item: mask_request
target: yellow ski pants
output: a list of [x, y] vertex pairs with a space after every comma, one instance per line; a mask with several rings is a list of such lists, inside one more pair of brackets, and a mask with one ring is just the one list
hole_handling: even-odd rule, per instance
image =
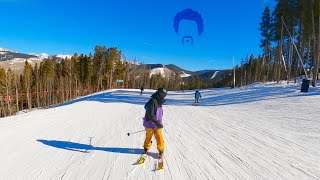
[[157, 142], [157, 148], [159, 152], [163, 152], [164, 150], [164, 142], [162, 132], [162, 128], [160, 129], [155, 129], [145, 128], [146, 130], [146, 136], [144, 144], [144, 148], [150, 149], [150, 148], [152, 144], [151, 145], [151, 140], [153, 136], [154, 134], [155, 136], [155, 138]]

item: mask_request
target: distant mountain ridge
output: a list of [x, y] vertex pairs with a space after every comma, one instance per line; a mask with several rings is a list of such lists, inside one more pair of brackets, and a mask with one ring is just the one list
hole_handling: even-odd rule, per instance
[[167, 68], [175, 72], [176, 73], [184, 72], [188, 74], [192, 74], [192, 71], [189, 71], [182, 68], [178, 66], [173, 64], [168, 64], [170, 65], [166, 65]]
[[[206, 70], [192, 71], [184, 69], [176, 65], [172, 64], [165, 65], [161, 64], [139, 64], [140, 68], [144, 66], [151, 71], [151, 75], [160, 74], [164, 77], [168, 76], [172, 72], [180, 75], [183, 80], [191, 81], [192, 77], [196, 77], [200, 76], [202, 78], [202, 82], [207, 83], [212, 82], [217, 79], [224, 78], [228, 70]], [[21, 53], [4, 48], [0, 48], [0, 63], [7, 63], [2, 65], [2, 66], [13, 69], [23, 69], [23, 62], [26, 60], [34, 64], [50, 58], [53, 57], [45, 53], [37, 54], [33, 53], [27, 54]], [[54, 56], [59, 59], [66, 58], [71, 59], [71, 55], [58, 54]], [[15, 66], [17, 59], [21, 65], [21, 67], [16, 65]]]
[[152, 74], [157, 74], [154, 72], [157, 72], [161, 73], [164, 77], [162, 69], [160, 72], [158, 69], [164, 68], [177, 74], [180, 74], [181, 77], [186, 80], [190, 81], [192, 78], [192, 76], [195, 77], [201, 76], [202, 82], [207, 83], [209, 83], [214, 81], [217, 79], [223, 78], [225, 77], [228, 70], [207, 70], [191, 71], [184, 69], [176, 65], [172, 64], [167, 65], [159, 64], [141, 64], [140, 67], [144, 66], [142, 65], [146, 66], [146, 68], [151, 70]]
[[37, 56], [33, 55], [25, 54], [10, 50], [2, 48], [0, 48], [0, 61], [6, 61], [14, 59], [26, 59], [37, 58]]
[[[34, 53], [30, 53], [28, 54], [22, 53], [4, 48], [0, 48], [0, 67], [4, 68], [6, 70], [10, 69], [15, 72], [18, 73], [22, 73], [25, 65], [26, 60], [31, 66], [35, 66], [35, 64], [40, 63], [43, 61], [53, 57], [45, 53], [38, 54]], [[59, 54], [54, 56], [59, 60], [63, 58], [71, 58], [71, 55], [67, 55]]]
[[[30, 54], [21, 53], [7, 49], [3, 48], [0, 48], [0, 61], [9, 61], [15, 59], [33, 60], [45, 60], [50, 58], [54, 56], [48, 54], [46, 53], [37, 54], [35, 53], [28, 53]], [[70, 59], [72, 56], [73, 55], [69, 55], [57, 54], [58, 55], [53, 55], [59, 59], [66, 58]]]

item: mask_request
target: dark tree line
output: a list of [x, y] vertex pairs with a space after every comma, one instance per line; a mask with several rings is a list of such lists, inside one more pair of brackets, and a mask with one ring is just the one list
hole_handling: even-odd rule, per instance
[[116, 88], [132, 88], [136, 89], [145, 86], [149, 88], [156, 89], [163, 86], [169, 90], [176, 90], [180, 89], [181, 79], [179, 75], [173, 72], [164, 77], [159, 74], [150, 75], [151, 71], [144, 65], [138, 65], [137, 59], [132, 62], [126, 60], [121, 51], [114, 47], [108, 48], [104, 46], [96, 46], [93, 54], [86, 55], [84, 54], [79, 55], [76, 53], [69, 59], [59, 59], [55, 57], [41, 62], [33, 67], [26, 60], [22, 74], [15, 74], [10, 69], [6, 70], [0, 67], [0, 117], [8, 116], [23, 110], [30, 110], [33, 108], [45, 108], [57, 105], [85, 95], [104, 90]]
[[[272, 13], [268, 6], [267, 6], [262, 14], [262, 19], [260, 25], [261, 34], [263, 38], [260, 45], [264, 53], [255, 58], [253, 55], [242, 60], [241, 65], [236, 68], [236, 85], [239, 86], [245, 85], [256, 82], [274, 81], [278, 82], [285, 79], [288, 81], [293, 78], [295, 83], [300, 75], [304, 75], [310, 79], [312, 79], [312, 85], [316, 87], [316, 82], [319, 78], [320, 34], [320, 0], [278, 0], [275, 8]], [[307, 70], [305, 74], [304, 68]]]

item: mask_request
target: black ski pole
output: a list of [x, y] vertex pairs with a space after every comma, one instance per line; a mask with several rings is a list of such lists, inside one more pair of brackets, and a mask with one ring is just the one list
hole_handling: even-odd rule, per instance
[[129, 136], [132, 134], [134, 134], [146, 131], [147, 130], [140, 130], [142, 131], [138, 131], [129, 133], [126, 134]]

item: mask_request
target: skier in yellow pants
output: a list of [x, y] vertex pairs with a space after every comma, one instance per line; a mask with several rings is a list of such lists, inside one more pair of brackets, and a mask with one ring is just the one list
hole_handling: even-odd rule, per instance
[[162, 106], [165, 101], [164, 99], [167, 93], [167, 91], [163, 88], [159, 88], [156, 93], [155, 93], [150, 97], [152, 97], [147, 103], [145, 106], [146, 113], [144, 119], [143, 124], [146, 130], [146, 138], [144, 142], [144, 154], [148, 154], [147, 153], [151, 146], [151, 140], [154, 134], [157, 142], [157, 148], [159, 152], [159, 159], [163, 158], [164, 148], [164, 142], [162, 132], [163, 124], [162, 120], [163, 112]]
[[164, 151], [164, 142], [162, 134], [162, 129], [154, 129], [146, 128], [146, 138], [144, 143], [144, 147], [146, 151], [151, 148], [152, 143], [151, 145], [151, 140], [153, 136], [154, 135], [156, 139], [157, 143], [157, 148], [159, 152], [159, 154], [162, 154]]

